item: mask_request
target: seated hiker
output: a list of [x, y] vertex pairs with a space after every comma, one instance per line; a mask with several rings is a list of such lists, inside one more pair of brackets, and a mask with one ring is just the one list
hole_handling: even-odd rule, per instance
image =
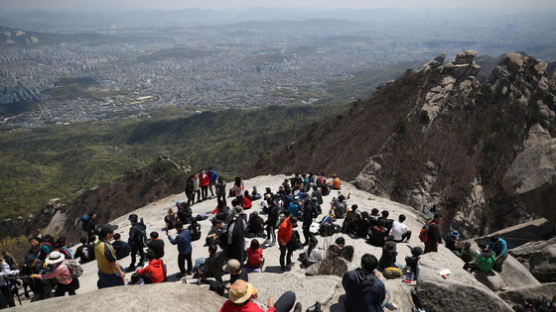
[[369, 218], [370, 225], [371, 227], [377, 225], [378, 225], [378, 219], [380, 218], [379, 214], [379, 210], [377, 208], [373, 208], [371, 211], [371, 213], [368, 218]]
[[395, 242], [391, 240], [387, 240], [385, 243], [383, 248], [381, 257], [378, 263], [377, 270], [382, 271], [387, 268], [395, 266], [397, 253], [396, 248], [396, 244]]
[[466, 263], [472, 262], [474, 258], [476, 254], [477, 253], [473, 250], [471, 250], [471, 243], [469, 242], [465, 242], [460, 256], [462, 260]]
[[253, 199], [249, 193], [248, 189], [247, 191], [246, 189], [242, 198], [242, 203], [244, 211], [245, 210], [249, 209], [252, 207], [252, 203]]
[[[178, 217], [177, 215], [171, 207], [168, 211], [167, 215], [164, 218], [164, 220], [166, 224], [166, 229], [170, 230], [175, 228], [175, 225], [178, 221]], [[181, 202], [177, 202], [180, 203], [181, 206]]]
[[335, 175], [337, 174], [334, 174], [332, 175], [333, 179], [332, 186], [334, 190], [340, 190], [341, 188], [341, 183], [340, 179]]
[[227, 263], [223, 268], [224, 272], [229, 273], [230, 275], [230, 283], [232, 284], [237, 280], [242, 279], [240, 280], [248, 281], [248, 271], [241, 267], [241, 265], [239, 261], [235, 259], [230, 259]]
[[[252, 312], [263, 312], [266, 310], [262, 308], [255, 301], [257, 298], [257, 293], [252, 284], [242, 280], [238, 280], [231, 285], [229, 292], [228, 300], [225, 301], [219, 312], [237, 312], [241, 311]], [[275, 303], [272, 298], [268, 298], [266, 312], [289, 312], [294, 308], [293, 312], [301, 312], [302, 308], [300, 303], [295, 304], [296, 298], [295, 293], [291, 291], [288, 291], [283, 294], [280, 297]]]
[[183, 224], [190, 224], [194, 219], [192, 215], [192, 210], [190, 206], [187, 202], [183, 202], [179, 205], [177, 213], [177, 221], [182, 223]]
[[341, 277], [347, 271], [348, 267], [348, 262], [344, 259], [340, 257], [340, 248], [335, 245], [331, 245], [328, 250], [326, 258], [321, 261], [316, 263], [312, 265], [307, 268], [306, 275], [312, 276], [313, 275], [335, 275]]
[[161, 259], [164, 255], [164, 249], [165, 245], [163, 240], [159, 239], [159, 233], [155, 231], [154, 231], [150, 233], [150, 239], [148, 243], [147, 242], [147, 247], [155, 253], [156, 259]]
[[389, 214], [390, 213], [386, 210], [383, 210], [381, 213], [381, 217], [379, 217], [379, 220], [385, 220], [384, 226], [388, 231], [388, 233], [391, 229], [393, 225], [394, 220], [388, 218]]
[[345, 291], [346, 295], [344, 302], [344, 311], [355, 312], [374, 312], [383, 311], [381, 306], [385, 298], [386, 292], [385, 287], [381, 280], [378, 278], [379, 274], [376, 269], [378, 262], [375, 256], [366, 253], [361, 259], [361, 267], [344, 275], [342, 279], [342, 285]]
[[406, 240], [409, 241], [409, 240], [411, 236], [411, 232], [406, 225], [402, 223], [405, 221], [406, 217], [405, 215], [401, 214], [398, 219], [398, 221], [394, 221], [392, 225], [391, 233], [394, 237], [394, 241], [397, 242], [402, 242]]
[[318, 241], [314, 236], [311, 236], [309, 245], [308, 246], [303, 253], [300, 254], [300, 260], [303, 267], [308, 267], [322, 260], [323, 260], [322, 249], [319, 247], [317, 247]]
[[369, 243], [374, 246], [381, 247], [383, 247], [385, 242], [388, 235], [388, 231], [385, 227], [386, 220], [382, 219], [378, 221], [378, 225], [373, 226], [369, 231]]
[[209, 257], [204, 260], [204, 263], [197, 268], [197, 273], [203, 282], [210, 277], [214, 277], [218, 282], [222, 282], [222, 275], [224, 274], [223, 267], [226, 262], [226, 254], [222, 251], [217, 251], [217, 246], [214, 244], [210, 244], [208, 248]]
[[324, 216], [319, 223], [320, 223], [320, 225], [319, 229], [320, 235], [324, 237], [333, 235], [335, 232], [335, 226], [334, 222], [335, 218], [333, 210], [330, 210], [328, 215]]
[[340, 250], [340, 252], [339, 256], [350, 262], [353, 258], [354, 250], [353, 246], [348, 245], [347, 247], [345, 244], [345, 239], [342, 237], [338, 237], [335, 241], [336, 246], [338, 246]]
[[500, 272], [502, 271], [502, 265], [508, 256], [507, 251], [507, 244], [505, 240], [501, 238], [497, 235], [493, 235], [490, 239], [489, 245], [488, 249], [494, 251], [496, 255], [494, 269], [495, 271]]
[[342, 225], [342, 233], [351, 234], [356, 234], [357, 232], [356, 224], [358, 219], [360, 215], [357, 211], [358, 205], [355, 204], [351, 206], [351, 210], [347, 212], [344, 221]]
[[264, 260], [262, 256], [262, 248], [261, 248], [258, 240], [257, 239], [253, 239], [250, 244], [250, 247], [248, 247], [247, 252], [247, 267], [250, 269], [256, 270], [260, 270], [264, 264]]
[[474, 263], [466, 263], [463, 268], [468, 271], [473, 272], [474, 270], [478, 270], [482, 272], [489, 272], [493, 269], [495, 262], [495, 252], [488, 249], [488, 245], [484, 241], [480, 241], [478, 245], [480, 249], [480, 253], [476, 255]]
[[154, 251], [149, 249], [146, 254], [147, 259], [149, 263], [145, 268], [140, 268], [136, 271], [140, 276], [145, 277], [144, 280], [145, 283], [159, 283], [163, 282], [166, 278], [166, 269], [164, 264], [162, 260], [156, 258]]
[[253, 211], [255, 212], [252, 212], [248, 221], [248, 227], [247, 227], [245, 236], [249, 238], [256, 237], [264, 237], [264, 222], [263, 218], [259, 216], [257, 211]]
[[446, 238], [445, 242], [445, 246], [457, 255], [459, 256], [462, 250], [462, 248], [458, 246], [457, 245], [460, 235], [459, 231], [455, 230], [453, 230]]
[[355, 222], [356, 224], [356, 235], [363, 238], [367, 237], [370, 226], [369, 214], [365, 211], [363, 211], [358, 217]]
[[417, 276], [417, 271], [419, 258], [423, 251], [421, 247], [413, 247], [415, 248], [411, 248], [411, 252], [412, 256], [411, 257], [407, 257], [405, 258], [406, 266], [410, 271], [413, 274], [414, 280]]
[[117, 233], [113, 235], [114, 241], [112, 245], [113, 248], [116, 253], [116, 260], [119, 260], [129, 255], [131, 251], [131, 248], [128, 243], [121, 240], [121, 234]]
[[331, 209], [335, 210], [334, 211], [335, 216], [339, 219], [341, 219], [345, 217], [347, 206], [346, 199], [343, 195], [339, 195], [338, 199], [332, 201], [331, 205], [332, 205]]

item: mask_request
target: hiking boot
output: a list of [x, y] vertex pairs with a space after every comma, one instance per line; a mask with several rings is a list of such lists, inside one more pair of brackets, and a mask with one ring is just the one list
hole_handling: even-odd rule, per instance
[[302, 312], [302, 306], [301, 302], [297, 302], [295, 305], [293, 312]]
[[135, 265], [131, 265], [124, 271], [129, 272], [131, 272], [135, 270], [136, 269]]

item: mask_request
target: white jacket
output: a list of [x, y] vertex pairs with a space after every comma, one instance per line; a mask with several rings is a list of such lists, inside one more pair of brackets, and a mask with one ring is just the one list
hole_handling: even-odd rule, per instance
[[7, 262], [5, 261], [3, 261], [2, 265], [2, 269], [0, 272], [0, 287], [2, 286], [6, 286], [7, 284], [7, 278], [12, 276], [16, 276], [19, 274], [19, 270], [10, 270], [10, 268]]

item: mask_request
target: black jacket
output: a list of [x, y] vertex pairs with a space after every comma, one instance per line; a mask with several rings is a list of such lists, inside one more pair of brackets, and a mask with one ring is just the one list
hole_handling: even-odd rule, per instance
[[164, 255], [164, 241], [160, 240], [161, 239], [155, 239], [157, 240], [153, 240], [149, 241], [148, 246], [148, 248], [152, 250], [154, 253], [157, 259], [159, 259], [163, 257]]
[[372, 272], [367, 272], [361, 269], [356, 269], [355, 271], [351, 271], [344, 274], [342, 281], [342, 286], [345, 288], [346, 298], [344, 302], [345, 311], [354, 312], [383, 312], [381, 305], [384, 300], [386, 293], [384, 285]]

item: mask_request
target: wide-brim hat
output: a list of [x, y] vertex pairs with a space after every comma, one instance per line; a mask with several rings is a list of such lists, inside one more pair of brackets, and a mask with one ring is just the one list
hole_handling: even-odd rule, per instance
[[54, 252], [51, 252], [45, 262], [46, 262], [47, 265], [56, 265], [64, 261], [65, 257], [63, 254], [57, 251], [52, 251]]
[[251, 298], [254, 289], [253, 285], [249, 283], [242, 280], [238, 280], [232, 284], [229, 293], [229, 300], [233, 302], [235, 304], [240, 304], [245, 302]]

